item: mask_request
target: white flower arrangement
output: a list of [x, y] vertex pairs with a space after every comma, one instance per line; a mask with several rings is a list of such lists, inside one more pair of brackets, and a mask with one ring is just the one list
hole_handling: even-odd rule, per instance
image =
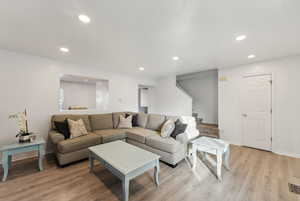
[[17, 121], [17, 123], [19, 131], [18, 135], [16, 137], [20, 135], [26, 134], [30, 133], [28, 131], [28, 126], [27, 117], [26, 108], [24, 112], [21, 112], [14, 114], [9, 115], [9, 119], [16, 119]]

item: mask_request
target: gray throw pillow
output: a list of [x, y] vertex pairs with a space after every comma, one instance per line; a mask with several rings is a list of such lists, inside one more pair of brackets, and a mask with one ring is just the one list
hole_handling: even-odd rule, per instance
[[172, 133], [171, 136], [172, 137], [175, 139], [176, 139], [176, 136], [180, 134], [184, 133], [187, 127], [187, 124], [183, 124], [178, 118], [175, 123], [175, 128]]

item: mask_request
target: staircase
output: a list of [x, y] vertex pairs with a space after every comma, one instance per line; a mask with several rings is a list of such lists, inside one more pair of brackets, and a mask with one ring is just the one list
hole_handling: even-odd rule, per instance
[[193, 97], [181, 86], [180, 82], [176, 80], [176, 87], [186, 94], [188, 96], [193, 99]]
[[[203, 115], [203, 110], [201, 113], [201, 107], [204, 107], [201, 105], [200, 107], [199, 103], [204, 96], [202, 96], [198, 94], [199, 90], [195, 90], [197, 89], [197, 85], [189, 83], [188, 85], [185, 85], [185, 80], [194, 79], [199, 79], [204, 76], [211, 76], [209, 77], [215, 76], [217, 80], [217, 71], [211, 72], [213, 71], [207, 71], [202, 73], [205, 73], [203, 74], [198, 73], [198, 75], [182, 75], [181, 77], [177, 76], [176, 83], [176, 87], [186, 94], [187, 95], [192, 98], [193, 102], [193, 111], [192, 116], [196, 119], [197, 127], [197, 128], [200, 132], [200, 136], [205, 136], [215, 138], [219, 138], [219, 131], [218, 126], [217, 124], [209, 123], [202, 123], [204, 122], [208, 122], [207, 120], [212, 118], [206, 118], [204, 113]], [[194, 88], [191, 87], [194, 86]]]
[[219, 138], [220, 136], [219, 137], [219, 132], [218, 125], [214, 124], [199, 123], [201, 124], [197, 124], [197, 129], [199, 130], [200, 134], [200, 136], [203, 136], [215, 138]]

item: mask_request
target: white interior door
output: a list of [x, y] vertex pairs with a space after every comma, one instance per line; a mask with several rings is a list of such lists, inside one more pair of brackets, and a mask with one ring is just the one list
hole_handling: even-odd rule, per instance
[[242, 112], [241, 117], [242, 119], [243, 145], [255, 148], [266, 150], [271, 150], [272, 142], [272, 83], [272, 79], [271, 75], [262, 75], [258, 76], [245, 77], [243, 78], [242, 97]]

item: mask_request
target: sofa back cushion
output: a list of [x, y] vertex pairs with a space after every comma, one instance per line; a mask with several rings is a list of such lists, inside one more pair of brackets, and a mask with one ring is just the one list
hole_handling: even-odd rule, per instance
[[93, 130], [110, 129], [114, 128], [113, 121], [113, 117], [112, 113], [107, 113], [109, 114], [100, 114], [90, 115], [90, 117], [92, 128]]
[[166, 116], [166, 120], [171, 120], [175, 122], [181, 117], [179, 116]]
[[67, 114], [63, 114], [61, 115], [53, 115], [51, 119], [51, 127], [52, 129], [56, 129], [54, 122], [55, 121], [59, 122], [63, 122], [67, 119], [70, 119], [76, 121], [80, 119], [82, 119], [84, 123], [85, 127], [88, 132], [91, 132], [92, 130], [91, 124], [90, 122], [89, 115], [83, 115]]
[[137, 123], [138, 127], [146, 128], [147, 123], [148, 119], [148, 115], [144, 113], [138, 113], [137, 118]]
[[160, 131], [161, 128], [163, 124], [166, 120], [166, 116], [162, 115], [154, 114], [149, 114], [148, 117], [148, 119], [146, 127], [148, 129], [159, 131]]

